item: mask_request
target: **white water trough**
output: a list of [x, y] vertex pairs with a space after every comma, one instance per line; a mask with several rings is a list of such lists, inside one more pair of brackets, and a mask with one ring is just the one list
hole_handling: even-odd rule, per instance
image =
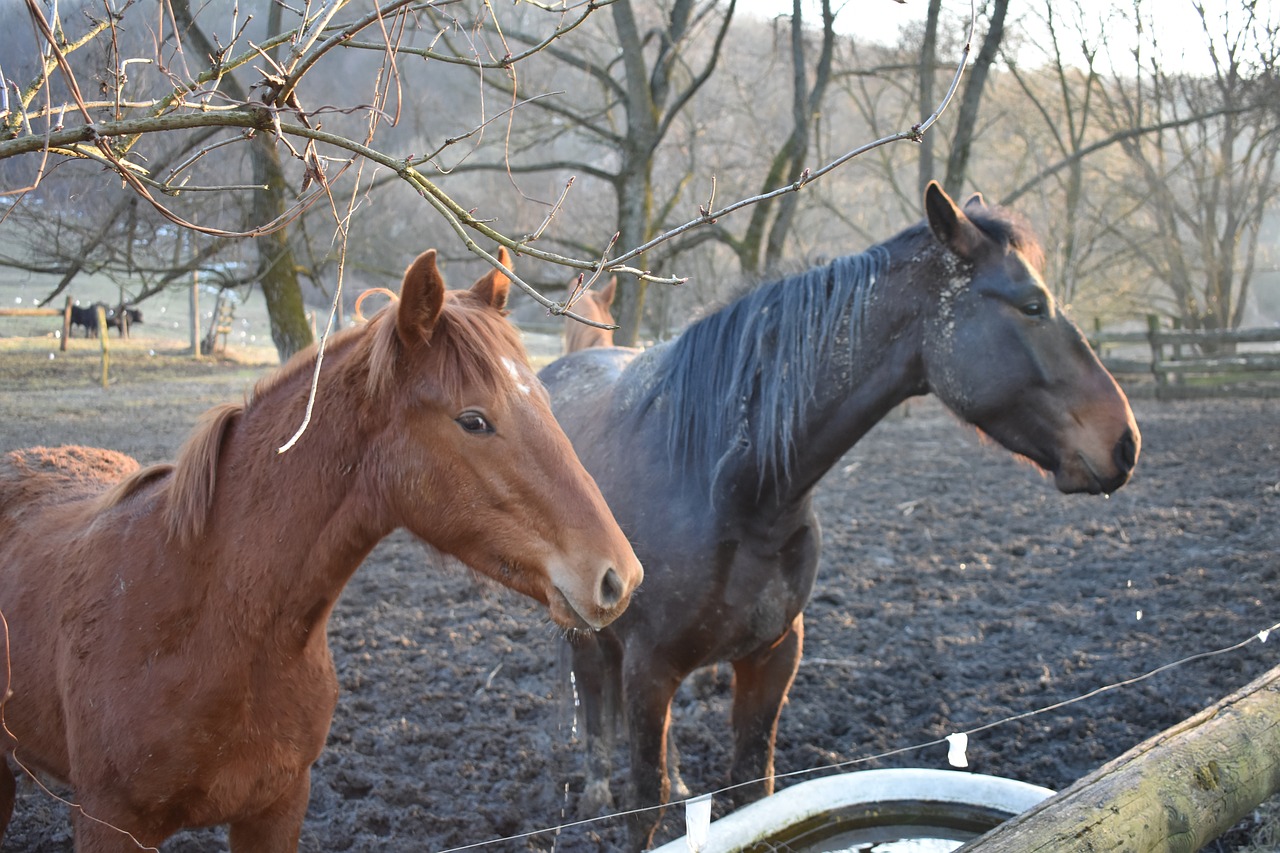
[[819, 853], [823, 851], [863, 851], [879, 853], [942, 853], [956, 848], [1054, 794], [1049, 789], [1001, 777], [955, 771], [924, 769], [888, 769], [863, 771], [821, 778], [794, 785], [711, 823], [705, 841], [695, 846], [686, 836], [655, 849], [654, 853], [733, 853], [737, 851], [785, 849], [799, 853]]

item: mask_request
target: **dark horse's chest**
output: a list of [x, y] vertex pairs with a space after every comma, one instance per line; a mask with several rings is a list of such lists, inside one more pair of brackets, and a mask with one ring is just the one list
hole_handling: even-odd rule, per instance
[[651, 549], [640, 557], [656, 581], [647, 591], [642, 619], [659, 618], [649, 629], [659, 629], [672, 656], [682, 658], [689, 669], [723, 661], [735, 661], [773, 643], [786, 633], [809, 599], [816, 574], [821, 539], [815, 519], [789, 531], [785, 537], [767, 539], [739, 530], [736, 535], [686, 548], [670, 538], [662, 540], [665, 547]]

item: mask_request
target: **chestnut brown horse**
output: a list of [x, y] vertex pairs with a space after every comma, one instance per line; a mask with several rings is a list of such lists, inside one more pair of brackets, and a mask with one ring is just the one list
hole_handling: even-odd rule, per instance
[[[667, 802], [670, 784], [666, 748], [671, 699], [681, 681], [698, 667], [729, 660], [734, 668], [732, 785], [738, 802], [772, 791], [773, 745], [779, 714], [802, 655], [803, 614], [817, 571], [820, 536], [811, 496], [820, 479], [875, 423], [906, 398], [932, 392], [961, 418], [1049, 473], [1062, 492], [1109, 493], [1126, 483], [1138, 457], [1140, 436], [1125, 396], [1041, 281], [1039, 245], [1023, 224], [973, 197], [962, 211], [935, 183], [925, 193], [926, 221], [864, 252], [758, 289], [689, 327], [677, 340], [645, 350], [592, 349], [564, 357], [541, 371], [556, 414], [646, 567], [645, 592], [617, 622], [597, 634], [580, 638], [571, 649], [588, 739], [586, 811], [607, 806], [610, 750], [604, 737], [611, 710], [624, 706], [628, 722], [632, 808]], [[659, 817], [653, 810], [629, 815], [631, 845], [646, 844]]]
[[[574, 306], [574, 311], [584, 317], [597, 322], [616, 325], [610, 309], [616, 291], [617, 281], [616, 277], [610, 277], [609, 282], [598, 290], [588, 290]], [[565, 318], [565, 352], [570, 353], [593, 347], [613, 347], [613, 331], [588, 325], [571, 318]]]
[[[322, 750], [336, 703], [337, 681], [326, 637], [327, 618], [349, 578], [378, 541], [400, 526], [486, 575], [545, 604], [558, 626], [597, 630], [621, 614], [643, 573], [633, 551], [555, 421], [514, 328], [502, 316], [510, 281], [495, 271], [466, 291], [446, 292], [432, 251], [421, 255], [406, 272], [399, 298], [365, 324], [336, 334], [326, 349], [310, 425], [290, 450], [279, 451], [304, 419], [317, 351], [304, 352], [257, 385], [246, 404], [217, 406], [204, 417], [173, 463], [143, 468], [122, 453], [78, 447], [13, 451], [0, 462], [0, 609], [7, 621], [0, 744], [16, 765], [66, 781], [76, 792], [75, 833], [77, 851], [127, 851], [158, 844], [183, 827], [228, 824], [234, 852], [295, 850], [309, 795], [309, 769]], [[16, 783], [10, 766], [0, 762], [0, 833], [11, 817]]]

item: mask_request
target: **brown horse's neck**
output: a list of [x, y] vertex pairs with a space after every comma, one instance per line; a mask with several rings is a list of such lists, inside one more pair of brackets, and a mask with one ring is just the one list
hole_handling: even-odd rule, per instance
[[[235, 555], [202, 553], [200, 541], [194, 542], [194, 559], [203, 570], [221, 574], [219, 586], [235, 599], [239, 591], [253, 590], [252, 597], [242, 594], [232, 605], [237, 609], [237, 627], [248, 634], [281, 632], [304, 644], [314, 630], [321, 629], [333, 604], [359, 563], [394, 526], [383, 517], [362, 463], [374, 438], [368, 419], [356, 415], [364, 409], [356, 389], [341, 381], [341, 363], [332, 364], [339, 379], [321, 382], [310, 425], [291, 449], [282, 453], [278, 450], [302, 422], [310, 379], [310, 371], [294, 370], [260, 390], [260, 395], [225, 430], [217, 458], [217, 479], [202, 541], [235, 543], [221, 547], [235, 550]], [[325, 372], [333, 362], [341, 362], [341, 353], [327, 357]]]

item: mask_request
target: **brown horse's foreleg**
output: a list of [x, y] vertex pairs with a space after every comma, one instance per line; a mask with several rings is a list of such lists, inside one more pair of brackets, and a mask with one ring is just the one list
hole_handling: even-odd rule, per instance
[[801, 658], [803, 645], [803, 613], [796, 617], [788, 631], [773, 645], [734, 662], [734, 679], [732, 721], [735, 739], [731, 781], [734, 786], [730, 796], [736, 807], [773, 793], [774, 745], [778, 720], [785, 697], [794, 679]]
[[653, 833], [662, 818], [662, 810], [650, 807], [668, 803], [670, 794], [670, 781], [668, 776], [666, 751], [671, 702], [681, 678], [671, 673], [636, 672], [628, 669], [625, 678], [625, 694], [628, 705], [631, 767], [630, 772], [631, 785], [629, 807], [642, 810], [627, 814], [628, 847], [636, 852], [650, 846]]
[[296, 851], [310, 795], [310, 769], [308, 766], [299, 776], [292, 788], [269, 808], [255, 817], [235, 822], [230, 825], [229, 842], [231, 853], [266, 853]]

